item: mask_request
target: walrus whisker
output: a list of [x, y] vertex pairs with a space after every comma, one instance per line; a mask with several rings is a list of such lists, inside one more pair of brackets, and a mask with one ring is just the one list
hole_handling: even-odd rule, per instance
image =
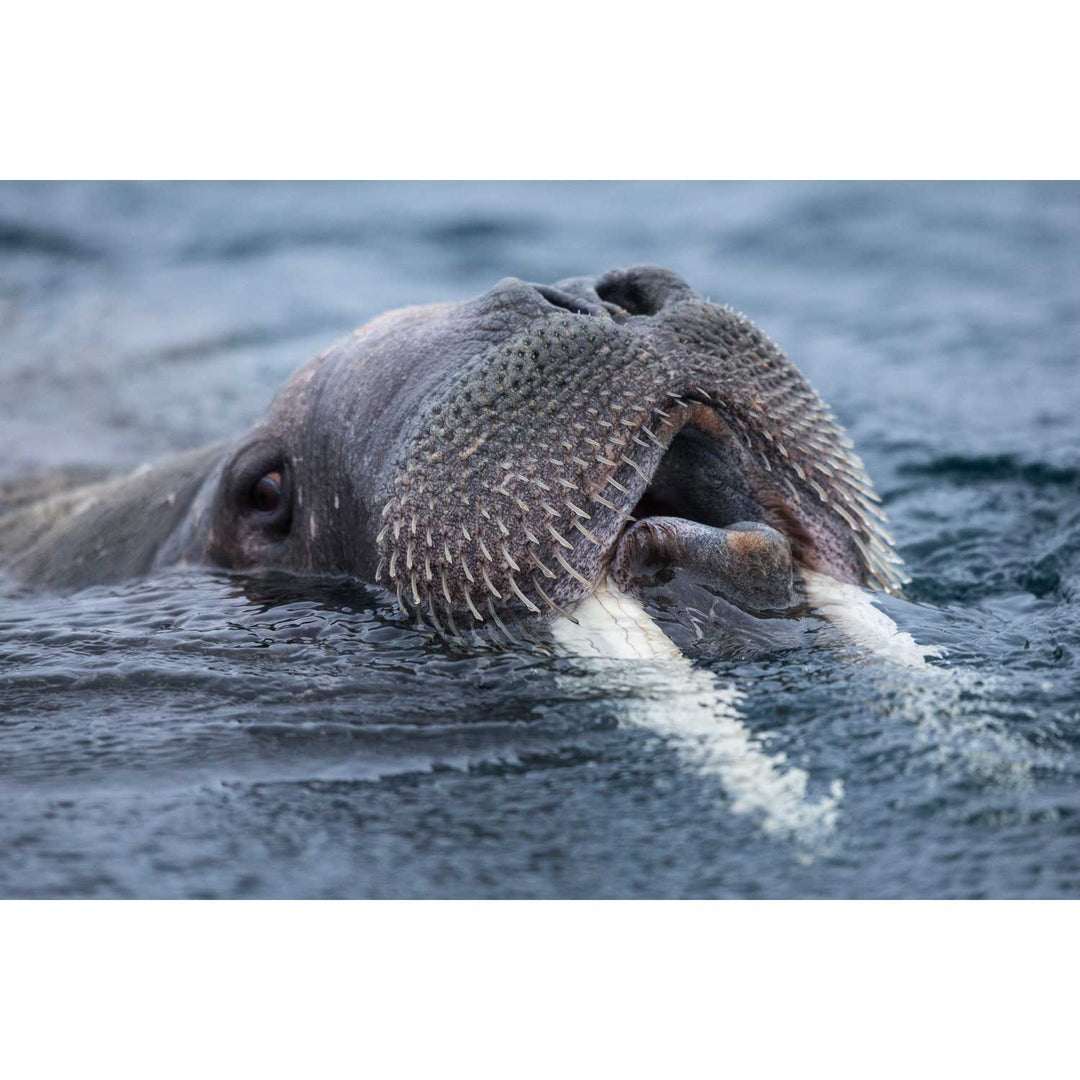
[[557, 542], [563, 547], [569, 550], [573, 551], [573, 544], [572, 544], [556, 530], [555, 530], [549, 522], [546, 525], [548, 531]]
[[442, 636], [446, 636], [441, 624], [435, 611], [435, 599], [434, 594], [428, 594], [428, 610], [432, 621], [437, 631]]
[[571, 614], [553, 600], [533, 576], [531, 580], [534, 587], [553, 613], [566, 619], [575, 625], [578, 625], [578, 620]]
[[547, 567], [531, 549], [527, 553], [528, 557], [541, 571], [548, 579], [554, 579], [558, 576]]
[[624, 464], [629, 465], [647, 484], [650, 478], [651, 477], [635, 462], [624, 455], [619, 455]]
[[470, 611], [476, 620], [482, 623], [484, 622], [484, 618], [475, 607], [471, 595], [467, 586], [463, 585], [462, 587], [467, 605]]
[[554, 550], [553, 554], [556, 559], [570, 575], [588, 588], [592, 588], [592, 583], [571, 565], [558, 550]]
[[514, 592], [521, 600], [529, 611], [534, 614], [539, 614], [540, 610], [532, 601], [527, 598], [518, 586], [516, 581], [512, 575], [508, 575], [508, 581], [511, 588]]
[[516, 643], [516, 640], [499, 617], [494, 606], [493, 601], [488, 599], [488, 609], [493, 621], [507, 638], [511, 644]]
[[481, 573], [485, 584], [489, 592], [497, 599], [502, 599], [502, 595], [492, 583], [488, 575], [486, 567], [481, 567]]
[[448, 601], [446, 605], [446, 616], [448, 625], [455, 640], [464, 646], [467, 642], [457, 627], [454, 617], [453, 604]]
[[574, 528], [580, 532], [584, 536], [592, 543], [599, 548], [604, 549], [605, 545], [592, 533], [582, 525], [579, 521], [575, 520], [572, 524]]
[[520, 571], [521, 569], [520, 565], [516, 562], [510, 553], [505, 544], [499, 546], [508, 567], [514, 571]]

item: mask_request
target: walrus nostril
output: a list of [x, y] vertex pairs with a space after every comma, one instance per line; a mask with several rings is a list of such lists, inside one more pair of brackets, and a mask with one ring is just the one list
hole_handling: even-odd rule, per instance
[[677, 274], [659, 267], [642, 266], [610, 271], [596, 281], [595, 288], [596, 293], [602, 301], [616, 305], [632, 315], [652, 316], [658, 313], [664, 308], [677, 301], [697, 298], [696, 292]]
[[549, 303], [555, 307], [574, 313], [607, 318], [608, 314], [600, 305], [591, 302], [579, 296], [572, 295], [552, 286], [537, 284], [531, 286]]

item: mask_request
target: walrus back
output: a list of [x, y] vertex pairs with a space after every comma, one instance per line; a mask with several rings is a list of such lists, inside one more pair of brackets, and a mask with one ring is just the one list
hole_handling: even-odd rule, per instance
[[182, 526], [189, 517], [193, 501], [222, 452], [220, 444], [190, 452], [152, 468], [146, 466], [119, 476], [100, 469], [73, 468], [7, 482], [0, 489], [0, 572], [30, 584], [65, 590], [82, 588], [144, 575], [162, 563], [163, 554], [176, 551], [176, 562], [182, 547]]
[[101, 483], [121, 475], [122, 471], [109, 467], [76, 465], [0, 480], [0, 520], [13, 512], [50, 498]]

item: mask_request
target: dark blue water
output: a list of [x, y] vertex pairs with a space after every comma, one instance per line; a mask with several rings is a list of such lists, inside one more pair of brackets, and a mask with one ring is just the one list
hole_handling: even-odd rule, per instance
[[403, 624], [373, 593], [276, 581], [259, 588], [226, 575], [179, 573], [58, 598], [0, 585], [0, 896], [765, 897], [1059, 897], [1080, 895], [1080, 188], [1076, 185], [0, 185], [0, 477], [71, 463], [129, 467], [240, 430], [258, 415], [287, 373], [338, 336], [390, 306], [477, 294], [508, 273], [539, 282], [644, 261], [672, 266], [704, 294], [744, 311], [785, 347], [849, 428], [885, 501], [913, 580], [908, 597], [885, 605], [901, 628], [948, 651], [929, 671], [908, 671], [819, 635], [751, 661], [697, 660], [700, 668], [743, 691], [742, 720], [770, 759], [805, 774], [808, 806], [843, 786], [827, 836], [776, 830], [674, 741], [635, 721], [641, 695], [665, 691], [531, 650], [455, 649]]

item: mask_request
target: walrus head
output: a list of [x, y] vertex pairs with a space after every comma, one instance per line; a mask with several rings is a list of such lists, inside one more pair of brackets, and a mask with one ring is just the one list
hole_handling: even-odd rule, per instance
[[690, 566], [740, 609], [765, 612], [790, 606], [793, 567], [804, 566], [853, 583], [895, 591], [902, 581], [871, 483], [833, 415], [785, 355], [744, 316], [704, 300], [675, 274], [658, 268], [641, 267], [544, 286], [507, 278], [476, 300], [392, 311], [359, 330], [301, 368], [224, 465], [205, 522], [209, 558], [231, 568], [284, 567], [303, 572], [349, 574], [382, 584], [407, 608], [438, 623], [569, 612], [610, 574], [628, 589], [662, 567]]

